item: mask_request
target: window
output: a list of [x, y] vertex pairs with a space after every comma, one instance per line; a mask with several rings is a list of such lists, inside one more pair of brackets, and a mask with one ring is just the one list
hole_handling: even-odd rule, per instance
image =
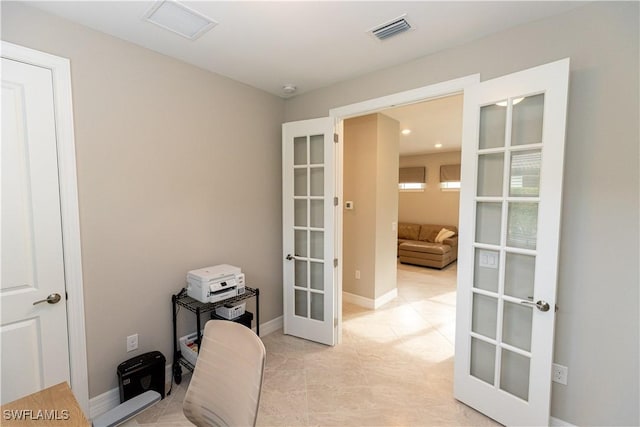
[[405, 167], [399, 169], [399, 190], [402, 192], [423, 192], [426, 186], [426, 167]]
[[399, 183], [399, 190], [408, 192], [415, 191], [424, 191], [426, 184], [424, 183]]
[[450, 181], [446, 182], [442, 182], [440, 185], [441, 190], [446, 191], [459, 191], [460, 189], [460, 181]]
[[440, 187], [442, 191], [460, 191], [460, 164], [456, 164], [454, 165], [441, 165], [440, 170]]

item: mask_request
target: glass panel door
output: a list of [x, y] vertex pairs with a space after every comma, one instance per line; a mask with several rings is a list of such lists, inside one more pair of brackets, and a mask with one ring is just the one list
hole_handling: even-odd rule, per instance
[[456, 398], [506, 425], [545, 425], [549, 422], [555, 298], [557, 282], [558, 251], [569, 60], [564, 60], [480, 83], [465, 90], [461, 188], [454, 393]]
[[284, 303], [284, 333], [331, 345], [334, 345], [334, 315], [335, 311], [333, 226], [335, 213], [333, 204], [334, 186], [333, 151], [333, 123], [330, 118], [283, 124], [283, 237], [284, 259], [283, 263], [284, 281], [283, 285]]

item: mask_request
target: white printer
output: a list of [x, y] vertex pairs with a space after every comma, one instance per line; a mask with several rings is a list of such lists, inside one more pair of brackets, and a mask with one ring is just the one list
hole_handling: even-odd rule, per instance
[[214, 303], [238, 295], [244, 294], [245, 290], [245, 277], [240, 268], [226, 264], [222, 264], [215, 266], [207, 267], [200, 269], [189, 271], [187, 275], [187, 295], [201, 302], [208, 303]]

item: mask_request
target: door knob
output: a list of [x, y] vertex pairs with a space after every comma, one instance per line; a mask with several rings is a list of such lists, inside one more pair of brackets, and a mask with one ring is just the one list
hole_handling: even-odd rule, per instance
[[61, 298], [60, 294], [56, 293], [52, 293], [54, 294], [51, 294], [45, 299], [34, 302], [33, 305], [35, 305], [46, 302], [50, 304], [54, 304], [58, 303], [61, 299]]
[[291, 260], [296, 259], [290, 254], [289, 253], [286, 257], [287, 260]]
[[535, 302], [525, 300], [521, 300], [520, 303], [522, 304], [535, 306], [539, 310], [543, 312], [545, 312], [549, 311], [550, 307], [550, 305], [546, 302], [542, 300], [540, 300], [534, 303]]

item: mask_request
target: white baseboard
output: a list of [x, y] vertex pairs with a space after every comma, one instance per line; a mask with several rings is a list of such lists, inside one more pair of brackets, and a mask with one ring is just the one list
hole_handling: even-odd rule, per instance
[[372, 299], [349, 293], [343, 291], [343, 301], [357, 305], [365, 308], [374, 310], [378, 308], [392, 300], [398, 296], [397, 289], [396, 288], [375, 299]]
[[397, 288], [395, 288], [380, 297], [375, 299], [375, 302], [374, 309], [376, 309], [389, 302], [396, 298], [398, 296], [398, 292]]
[[[283, 328], [283, 315], [264, 323], [260, 325], [260, 336], [263, 337], [278, 330]], [[254, 333], [256, 329], [254, 326], [253, 331], [254, 329]]]
[[549, 423], [550, 427], [578, 427], [565, 421], [554, 417], [550, 417]]
[[89, 418], [92, 419], [119, 405], [120, 403], [119, 388], [115, 388], [108, 391], [89, 400]]
[[[92, 419], [115, 407], [120, 404], [120, 399], [119, 388], [114, 388], [89, 400], [89, 418]], [[281, 316], [260, 325], [260, 336], [265, 336], [282, 328], [283, 326], [283, 317]], [[167, 384], [171, 381], [173, 373], [171, 364], [167, 364], [165, 367], [165, 380]], [[255, 327], [252, 329], [255, 331]]]

